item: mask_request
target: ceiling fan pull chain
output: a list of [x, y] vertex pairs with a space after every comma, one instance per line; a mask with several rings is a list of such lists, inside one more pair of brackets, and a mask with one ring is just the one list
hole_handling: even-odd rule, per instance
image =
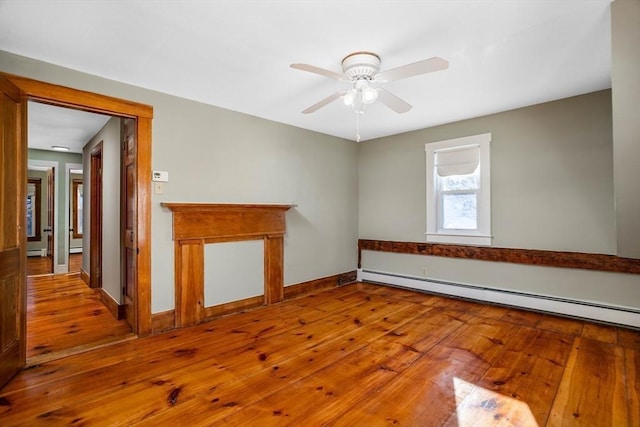
[[356, 142], [359, 143], [360, 141], [360, 126], [359, 121], [360, 113], [356, 111]]

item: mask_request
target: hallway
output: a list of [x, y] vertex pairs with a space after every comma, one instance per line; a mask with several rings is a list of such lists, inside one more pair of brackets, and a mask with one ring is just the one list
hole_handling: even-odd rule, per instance
[[99, 291], [88, 287], [77, 274], [68, 275], [50, 275], [27, 278], [27, 360], [31, 365], [106, 344], [133, 338], [129, 325], [123, 320], [116, 320], [99, 299]]
[[[50, 269], [50, 257], [27, 257], [27, 276], [34, 276], [47, 274], [51, 274]], [[82, 253], [75, 254], [69, 254], [69, 273], [76, 273], [80, 272], [82, 264]]]

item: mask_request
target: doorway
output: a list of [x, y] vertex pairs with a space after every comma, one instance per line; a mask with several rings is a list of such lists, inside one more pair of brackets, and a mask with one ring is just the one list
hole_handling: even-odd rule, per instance
[[[136, 282], [136, 291], [134, 305], [132, 309], [136, 314], [136, 322], [134, 332], [138, 337], [151, 334], [151, 314], [150, 263], [151, 237], [150, 221], [151, 201], [151, 122], [153, 114], [153, 107], [133, 102], [38, 81], [27, 78], [0, 73], [0, 75], [21, 92], [20, 96], [22, 100], [28, 99], [54, 105], [71, 107], [83, 110], [131, 118], [135, 119], [135, 130], [137, 138], [136, 154], [132, 190], [136, 206], [134, 232], [132, 237], [136, 250], [136, 259], [135, 268], [130, 275]], [[11, 366], [24, 366], [26, 361], [26, 327], [19, 327], [17, 342], [21, 342], [23, 351], [10, 353], [11, 358], [15, 357], [17, 361], [11, 362]], [[19, 156], [26, 156], [26, 142], [22, 137], [27, 133], [23, 131], [9, 142], [15, 145]], [[18, 323], [23, 325], [26, 318], [26, 300], [17, 300], [16, 304]], [[18, 249], [20, 255], [17, 259], [20, 265], [18, 269], [26, 276], [26, 244], [22, 243]], [[16, 166], [23, 171], [16, 174], [24, 181], [18, 183], [18, 187], [26, 188], [26, 157], [22, 157], [25, 162]], [[24, 119], [22, 123], [28, 122], [24, 102], [18, 115]]]
[[69, 273], [81, 274], [84, 249], [84, 192], [84, 184], [83, 167], [82, 163], [76, 164], [71, 163], [66, 165], [66, 178], [65, 182], [69, 195], [68, 199], [69, 205], [68, 228], [68, 238], [66, 247], [68, 255], [67, 264]]
[[32, 159], [28, 161], [27, 182], [27, 224], [26, 228], [27, 240], [27, 275], [34, 276], [55, 273], [55, 264], [54, 260], [57, 252], [54, 242], [55, 241], [56, 223], [59, 217], [55, 201], [58, 196], [56, 185], [58, 177], [59, 162], [50, 160], [36, 160]]
[[[40, 244], [48, 249], [42, 251], [46, 256], [42, 260], [55, 260], [55, 270], [48, 266], [43, 273], [56, 273], [55, 277], [29, 277], [27, 281], [27, 358], [29, 362], [47, 360], [80, 349], [84, 350], [93, 346], [116, 342], [129, 338], [133, 327], [131, 319], [121, 316], [124, 312], [121, 291], [119, 254], [123, 249], [119, 229], [121, 178], [120, 163], [122, 137], [120, 117], [92, 113], [30, 101], [28, 105], [28, 142], [30, 163], [37, 162], [32, 158], [47, 159], [53, 166], [41, 173], [43, 182], [49, 182], [44, 186], [42, 209], [45, 229]], [[103, 218], [103, 182], [107, 191], [107, 218]], [[32, 265], [38, 258], [28, 257], [28, 273], [33, 272]], [[64, 141], [66, 151], [55, 150], [59, 141]], [[79, 279], [82, 270], [89, 279], [86, 284]], [[84, 199], [84, 184], [87, 180], [87, 200]], [[84, 222], [91, 225], [85, 237]], [[105, 151], [109, 160], [103, 169]], [[107, 270], [103, 276], [103, 263]], [[65, 173], [55, 173], [56, 168]], [[103, 240], [103, 233], [108, 237]]]

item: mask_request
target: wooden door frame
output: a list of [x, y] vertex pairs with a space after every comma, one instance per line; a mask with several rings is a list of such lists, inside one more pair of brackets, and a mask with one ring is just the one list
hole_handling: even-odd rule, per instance
[[[100, 141], [93, 149], [90, 154], [90, 241], [89, 254], [90, 262], [89, 275], [90, 279], [89, 284], [91, 288], [102, 288], [102, 239], [103, 195], [103, 176], [102, 172], [103, 166], [103, 141]], [[97, 173], [97, 166], [99, 166], [100, 174]]]
[[[136, 308], [138, 323], [135, 332], [139, 337], [151, 334], [151, 183], [151, 150], [152, 144], [151, 129], [153, 114], [153, 107], [143, 104], [108, 96], [43, 82], [23, 77], [0, 72], [5, 77], [22, 91], [28, 99], [55, 105], [115, 116], [136, 118], [137, 149], [136, 154], [136, 177], [137, 221], [135, 236], [138, 253], [137, 258], [137, 268], [135, 273], [137, 282]], [[26, 189], [26, 174], [24, 174], [24, 185]]]
[[56, 221], [57, 217], [56, 212], [56, 180], [58, 179], [56, 169], [55, 167], [49, 167], [47, 170], [47, 231], [46, 239], [47, 249], [47, 257], [50, 256], [49, 265], [49, 273], [55, 274], [57, 265], [56, 258], [57, 253], [55, 235], [56, 231]]

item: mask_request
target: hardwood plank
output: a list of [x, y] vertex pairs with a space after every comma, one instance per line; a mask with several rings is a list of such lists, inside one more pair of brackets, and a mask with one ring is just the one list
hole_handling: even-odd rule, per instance
[[520, 325], [532, 327], [535, 327], [542, 318], [542, 314], [534, 312], [527, 311], [516, 309], [509, 309], [501, 319], [507, 321]]
[[[419, 308], [406, 307], [392, 314], [387, 314], [373, 322], [366, 321], [370, 327], [360, 326], [352, 328], [351, 332], [343, 335], [335, 334], [329, 339], [315, 335], [310, 339], [311, 352], [298, 351], [289, 353], [290, 358], [282, 361], [275, 361], [270, 356], [264, 361], [272, 361], [265, 368], [237, 382], [219, 385], [205, 394], [208, 410], [202, 413], [202, 408], [190, 402], [180, 407], [171, 408], [167, 414], [159, 414], [148, 420], [149, 425], [157, 425], [158, 421], [178, 422], [186, 416], [192, 417], [195, 413], [204, 418], [198, 418], [196, 422], [209, 423], [220, 420], [239, 411], [243, 411], [253, 404], [262, 400], [265, 396], [282, 391], [284, 395], [291, 396], [290, 385], [298, 381], [304, 380], [325, 367], [341, 363], [352, 354], [361, 350], [378, 337], [387, 334], [389, 329], [410, 320], [412, 314], [418, 315], [429, 308]], [[259, 393], [246, 392], [248, 383], [252, 384], [251, 390], [259, 391]], [[250, 410], [250, 418], [256, 418], [256, 408]], [[260, 408], [265, 403], [260, 403]]]
[[[82, 394], [83, 384], [82, 378], [73, 377], [65, 381], [64, 389], [67, 394], [53, 410], [56, 414], [56, 420], [69, 423], [94, 407], [100, 406], [99, 417], [108, 417], [109, 413], [135, 420], [137, 416], [146, 415], [145, 409], [154, 410], [158, 401], [156, 393], [163, 394], [166, 389], [154, 389], [146, 406], [142, 403], [132, 408], [124, 407], [122, 401], [128, 401], [131, 393], [144, 393], [149, 383], [179, 384], [171, 378], [178, 375], [182, 396], [204, 391], [209, 387], [203, 369], [207, 366], [220, 366], [215, 362], [218, 355], [228, 353], [232, 355], [224, 366], [224, 372], [233, 374], [233, 378], [251, 374], [263, 369], [266, 361], [270, 364], [277, 363], [289, 357], [290, 352], [297, 353], [306, 348], [315, 346], [318, 342], [337, 337], [335, 325], [345, 323], [347, 328], [358, 329], [359, 324], [350, 320], [361, 318], [363, 323], [367, 323], [377, 317], [381, 318], [400, 307], [383, 301], [374, 303], [368, 302], [349, 309], [347, 313], [337, 313], [326, 318], [322, 317], [317, 321], [324, 328], [316, 328], [317, 333], [311, 340], [307, 333], [287, 333], [284, 329], [272, 335], [272, 327], [260, 328], [268, 335], [257, 337], [255, 331], [245, 335], [245, 328], [228, 331], [228, 335], [235, 341], [227, 340], [222, 344], [209, 334], [209, 339], [199, 345], [174, 350], [164, 349], [153, 355], [152, 359], [142, 357], [119, 368], [118, 375], [114, 375], [112, 367], [102, 368], [92, 373], [92, 378], [101, 384], [101, 391], [86, 398]], [[44, 411], [34, 408], [29, 411], [19, 407], [32, 418], [51, 411]], [[187, 358], [189, 364], [179, 368], [173, 365]], [[220, 377], [220, 368], [212, 371], [214, 377]], [[42, 387], [38, 392], [51, 398]], [[305, 325], [296, 322], [298, 329]], [[157, 360], [162, 360], [164, 364], [156, 364]], [[381, 308], [381, 310], [371, 311], [371, 308]], [[193, 377], [188, 377], [186, 373], [191, 373]], [[250, 324], [246, 327], [255, 327]], [[9, 413], [8, 420], [12, 419]]]
[[294, 303], [261, 308], [259, 312], [242, 313], [237, 315], [219, 319], [213, 322], [158, 335], [134, 342], [128, 342], [97, 352], [87, 353], [58, 361], [53, 361], [41, 366], [34, 366], [21, 373], [5, 390], [19, 390], [33, 383], [49, 383], [55, 381], [64, 381], [67, 377], [84, 374], [104, 366], [112, 366], [134, 360], [141, 354], [150, 357], [161, 350], [174, 351], [184, 346], [186, 340], [190, 345], [198, 345], [201, 340], [211, 340], [210, 333], [223, 334], [232, 334], [227, 345], [234, 343], [236, 339], [251, 338], [264, 330], [268, 330], [268, 336], [279, 332], [278, 324], [289, 329], [301, 325], [311, 324], [321, 318], [339, 313], [365, 301], [366, 295], [350, 289], [341, 289], [341, 297], [345, 302], [336, 307], [332, 305], [333, 311], [311, 308], [304, 302], [311, 300], [315, 306], [319, 304], [313, 295], [297, 299]]
[[[51, 424], [58, 425], [223, 425], [450, 425], [638, 425], [639, 353], [633, 346], [633, 331], [618, 331], [620, 345], [580, 337], [572, 320], [539, 317], [536, 327], [527, 326], [535, 317], [509, 309], [369, 284], [351, 284], [195, 325], [39, 364], [24, 371], [0, 392], [0, 424], [6, 426]], [[74, 293], [72, 287], [57, 285], [63, 292]], [[572, 416], [577, 404], [580, 417]]]
[[618, 333], [617, 341], [620, 346], [640, 351], [640, 331], [626, 328], [618, 327]]
[[582, 337], [613, 344], [617, 343], [617, 328], [613, 326], [610, 326], [592, 323], [585, 323], [582, 332]]
[[509, 336], [514, 326], [508, 323], [487, 319], [482, 319], [472, 324], [468, 323], [460, 327], [440, 342], [438, 346], [429, 351], [380, 390], [376, 390], [375, 398], [366, 398], [349, 408], [343, 408], [343, 412], [336, 418], [336, 425], [380, 425], [384, 423], [406, 425], [419, 425], [427, 419], [434, 425], [442, 425], [455, 410], [458, 401], [462, 401], [471, 390], [465, 387], [456, 390], [454, 378], [461, 379], [471, 384], [477, 382], [490, 366], [490, 362], [500, 356], [502, 343], [500, 337]]
[[455, 389], [454, 378], [460, 378], [471, 383], [477, 381], [487, 368], [486, 364], [479, 359], [463, 361], [451, 356], [455, 350], [448, 347], [437, 347], [422, 357], [410, 367], [402, 372], [373, 395], [365, 392], [362, 400], [347, 408], [341, 408], [340, 412], [334, 415], [334, 425], [339, 426], [364, 425], [370, 426], [381, 425], [420, 425], [428, 422], [432, 425], [442, 425], [456, 408], [456, 400], [463, 398], [469, 390]]
[[50, 276], [30, 277], [27, 281], [27, 309], [29, 314], [27, 318], [27, 360], [39, 357], [41, 361], [43, 356], [62, 351], [68, 351], [74, 347], [89, 348], [93, 342], [97, 345], [129, 338], [132, 329], [125, 322], [115, 319], [100, 300], [99, 290], [88, 288], [78, 276], [54, 275]]
[[[548, 417], [549, 410], [554, 400], [573, 342], [573, 337], [565, 335], [523, 327], [518, 327], [514, 332], [514, 336], [504, 343], [505, 348], [500, 358], [496, 360], [479, 381], [474, 384], [474, 390], [457, 409], [455, 419], [464, 426], [470, 420], [485, 420], [478, 425], [487, 425], [488, 421], [508, 421], [515, 425], [544, 425]], [[487, 399], [494, 399], [496, 403], [487, 404]]]
[[433, 306], [444, 307], [449, 305], [453, 302], [453, 298], [448, 298], [416, 291], [414, 290], [387, 286], [362, 284], [363, 288], [368, 290], [373, 294], [382, 296], [388, 298], [400, 299], [404, 301], [413, 302]]
[[477, 313], [478, 316], [495, 319], [502, 319], [505, 315], [510, 309], [509, 307], [500, 306], [496, 305], [492, 305], [480, 304], [481, 306], [480, 310]]
[[74, 272], [78, 273], [81, 271], [83, 254], [81, 253], [72, 253], [74, 254], [69, 254], [69, 273], [74, 273]]
[[35, 276], [40, 275], [53, 274], [50, 268], [51, 262], [50, 257], [41, 257], [27, 257], [27, 262], [26, 267], [28, 276]]
[[[89, 372], [92, 382], [100, 384], [100, 389], [87, 394], [86, 378], [82, 375], [60, 377], [54, 382], [11, 392], [4, 397], [19, 402], [13, 405], [12, 412], [21, 411], [23, 416], [33, 418], [54, 411], [58, 421], [70, 422], [78, 416], [78, 411], [84, 408], [89, 412], [93, 406], [108, 406], [118, 401], [118, 394], [144, 393], [149, 385], [159, 382], [163, 385], [168, 382], [172, 375], [188, 372], [195, 374], [193, 381], [201, 383], [204, 377], [203, 368], [214, 365], [216, 354], [241, 349], [253, 342], [260, 329], [268, 336], [279, 329], [259, 324], [248, 324], [242, 331], [237, 329], [227, 329], [225, 336], [230, 337], [221, 345], [220, 341], [213, 339], [215, 330], [197, 336], [199, 342], [189, 341], [188, 346], [182, 341], [175, 341], [172, 334], [158, 335], [156, 340], [161, 342], [155, 346], [156, 351], [148, 353], [136, 346], [131, 350], [136, 353], [133, 358], [125, 362], [115, 358], [108, 364], [100, 363], [104, 360], [99, 360]], [[29, 403], [29, 396], [33, 398], [38, 396], [55, 404], [47, 410]], [[121, 416], [125, 408], [120, 408], [111, 413]], [[59, 389], [64, 390], [64, 394], [57, 395], [50, 391]], [[8, 422], [13, 420], [11, 412], [5, 418]], [[219, 376], [221, 371], [214, 369], [214, 375]], [[280, 319], [280, 323], [286, 324], [288, 319]], [[183, 384], [186, 380], [183, 374], [180, 379]], [[151, 399], [151, 403], [156, 406], [157, 400]], [[125, 343], [129, 346], [136, 343]], [[113, 346], [116, 351], [119, 346]], [[80, 356], [74, 359], [84, 358]]]
[[492, 426], [539, 426], [528, 405], [522, 401], [454, 378], [454, 384], [457, 389], [469, 390], [462, 401], [458, 403], [455, 411], [444, 425], [448, 427], [469, 426], [487, 427]]
[[211, 339], [210, 332], [218, 334], [231, 333], [233, 337], [243, 338], [255, 336], [262, 329], [276, 330], [274, 325], [282, 322], [281, 317], [285, 317], [287, 323], [291, 325], [304, 319], [314, 319], [320, 316], [327, 316], [327, 312], [304, 310], [293, 305], [284, 307], [275, 307], [266, 314], [269, 318], [261, 319], [257, 316], [248, 317], [243, 320], [237, 317], [219, 319], [215, 326], [205, 324], [157, 335], [133, 342], [127, 342], [103, 349], [99, 352], [92, 352], [70, 357], [64, 360], [57, 360], [41, 365], [32, 366], [23, 372], [5, 388], [5, 391], [15, 391], [24, 389], [35, 383], [48, 385], [57, 381], [64, 382], [70, 377], [87, 374], [103, 367], [111, 367], [137, 359], [142, 353], [146, 357], [161, 357], [164, 351], [171, 353], [185, 346], [185, 342], [189, 342], [188, 346], [198, 345], [199, 341]]
[[626, 377], [627, 399], [629, 406], [629, 419], [628, 426], [640, 426], [640, 350], [625, 349], [625, 363]]
[[576, 336], [580, 336], [585, 322], [577, 320], [550, 315], [543, 315], [540, 321], [537, 325], [537, 328], [545, 330], [558, 332]]
[[626, 397], [624, 352], [622, 348], [599, 341], [581, 337], [577, 337], [562, 379], [562, 384], [551, 410], [548, 426], [610, 426], [615, 427], [628, 425], [629, 415]]
[[[365, 390], [376, 389], [398, 374], [389, 364], [408, 364], [416, 355], [399, 345], [392, 350], [385, 352], [372, 352], [367, 348], [362, 348], [306, 378], [262, 399], [257, 403], [224, 419], [225, 422], [235, 425], [279, 425], [284, 418], [289, 423], [300, 425], [322, 425], [335, 419], [335, 412], [346, 405], [352, 406], [361, 399], [362, 391], [350, 385], [357, 384]], [[308, 401], [298, 399], [302, 395], [309, 396], [315, 404], [310, 406]], [[265, 420], [272, 420], [265, 424]]]
[[[31, 256], [27, 258], [27, 275], [31, 276], [49, 274], [53, 274], [50, 270], [50, 258], [37, 256]], [[81, 272], [82, 258], [82, 253], [69, 254], [69, 273]], [[85, 271], [84, 274], [88, 274]]]

